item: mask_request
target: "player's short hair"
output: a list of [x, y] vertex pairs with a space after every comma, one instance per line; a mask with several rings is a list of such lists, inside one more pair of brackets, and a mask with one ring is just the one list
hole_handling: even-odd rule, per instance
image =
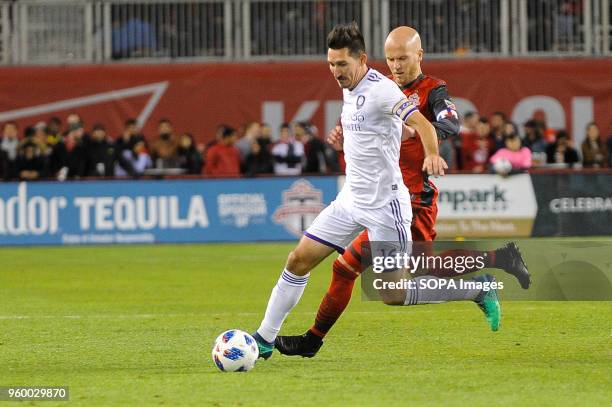
[[358, 56], [365, 52], [365, 42], [362, 34], [359, 29], [358, 24], [354, 21], [348, 24], [338, 24], [329, 32], [327, 39], [328, 48], [336, 50], [348, 48], [350, 55], [354, 56]]

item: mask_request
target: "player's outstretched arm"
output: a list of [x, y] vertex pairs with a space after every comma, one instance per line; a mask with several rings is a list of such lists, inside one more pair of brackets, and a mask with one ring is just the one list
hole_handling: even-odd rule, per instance
[[423, 171], [426, 171], [428, 175], [440, 176], [444, 175], [444, 170], [448, 168], [448, 166], [444, 160], [439, 156], [438, 143], [438, 139], [435, 128], [433, 126], [419, 111], [415, 111], [406, 118], [405, 123], [415, 129], [420, 136], [425, 152], [425, 157], [423, 167]]

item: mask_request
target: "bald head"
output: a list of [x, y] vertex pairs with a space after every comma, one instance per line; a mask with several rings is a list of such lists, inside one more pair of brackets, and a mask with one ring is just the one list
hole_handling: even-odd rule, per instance
[[421, 72], [420, 63], [422, 59], [423, 51], [421, 47], [421, 41], [419, 33], [413, 27], [400, 26], [390, 32], [385, 42], [385, 54], [387, 63], [393, 75], [396, 82], [401, 85], [405, 85], [415, 79]]
[[417, 51], [421, 50], [421, 42], [419, 33], [414, 28], [406, 26], [401, 26], [392, 30], [389, 34], [386, 40], [385, 45], [385, 49], [387, 46], [394, 47], [403, 47], [409, 50]]

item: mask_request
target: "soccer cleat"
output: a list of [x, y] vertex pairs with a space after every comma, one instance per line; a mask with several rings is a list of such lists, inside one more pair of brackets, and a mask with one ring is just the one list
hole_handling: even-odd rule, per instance
[[[489, 291], [482, 290], [475, 300], [476, 303], [482, 311], [483, 311], [492, 331], [498, 331], [500, 325], [501, 315], [501, 308], [496, 289], [491, 288]], [[496, 281], [494, 277], [488, 274], [487, 274], [473, 278], [474, 280], [485, 283], [486, 282], [492, 283]]]
[[517, 245], [515, 242], [511, 242], [502, 248], [496, 250], [495, 265], [510, 274], [516, 277], [523, 289], [528, 289], [531, 283], [530, 275], [525, 262]]
[[258, 358], [262, 358], [266, 360], [271, 357], [274, 349], [274, 344], [266, 341], [256, 332], [251, 335], [255, 340], [257, 344], [259, 352]]
[[300, 356], [310, 358], [314, 357], [323, 344], [323, 340], [309, 330], [305, 334], [296, 336], [279, 336], [276, 338], [275, 345], [276, 349], [282, 354], [290, 356]]

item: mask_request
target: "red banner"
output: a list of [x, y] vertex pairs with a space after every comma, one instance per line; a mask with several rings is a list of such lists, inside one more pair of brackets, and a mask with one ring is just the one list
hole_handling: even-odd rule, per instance
[[[129, 117], [138, 118], [144, 126], [144, 133], [150, 138], [154, 135], [157, 121], [162, 118], [171, 118], [177, 131], [191, 131], [200, 141], [213, 138], [217, 124], [224, 123], [237, 127], [250, 120], [267, 122], [275, 128], [283, 121], [311, 120], [322, 130], [329, 128], [337, 119], [340, 107], [341, 93], [323, 61], [316, 62], [146, 65], [105, 65], [50, 67], [13, 67], [0, 69], [0, 122], [16, 119], [23, 127], [56, 115], [65, 118], [68, 112], [76, 111], [83, 117], [88, 128], [96, 122], [104, 122], [113, 136], [119, 134], [124, 120]], [[447, 81], [450, 93], [455, 98], [460, 111], [477, 109], [484, 116], [498, 110], [507, 113], [509, 118], [520, 125], [537, 110], [545, 112], [550, 128], [567, 128], [577, 141], [583, 138], [585, 124], [594, 120], [599, 123], [603, 133], [609, 130], [612, 108], [612, 59], [518, 59], [431, 61], [424, 63], [423, 71]], [[389, 71], [384, 63], [376, 62], [372, 65], [385, 73]]]

